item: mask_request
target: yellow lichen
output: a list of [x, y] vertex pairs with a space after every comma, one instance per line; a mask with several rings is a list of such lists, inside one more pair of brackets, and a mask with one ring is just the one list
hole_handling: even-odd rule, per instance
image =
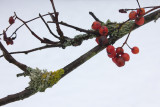
[[59, 70], [52, 72], [52, 71], [44, 73], [41, 78], [41, 80], [45, 80], [48, 84], [48, 87], [51, 87], [59, 81], [61, 77], [64, 73], [64, 70], [63, 69], [59, 69]]
[[62, 75], [64, 74], [64, 70], [62, 69], [60, 69], [56, 71], [52, 72], [53, 71], [48, 72], [47, 70], [41, 70], [37, 68], [38, 69], [32, 69], [30, 73], [30, 78], [31, 80], [29, 84], [30, 84], [29, 88], [32, 89], [33, 89], [38, 92], [38, 91], [42, 92], [46, 90], [47, 88], [51, 87], [55, 84], [60, 80]]

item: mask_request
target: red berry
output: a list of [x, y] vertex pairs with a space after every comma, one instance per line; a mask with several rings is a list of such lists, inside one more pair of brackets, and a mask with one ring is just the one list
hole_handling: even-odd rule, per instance
[[137, 47], [133, 47], [132, 50], [131, 50], [133, 54], [138, 54], [139, 52], [139, 48]]
[[15, 20], [12, 16], [9, 18], [9, 23], [12, 24], [16, 21]]
[[108, 33], [108, 28], [106, 26], [102, 26], [99, 30], [99, 32], [102, 36], [106, 36]]
[[143, 8], [139, 8], [141, 9], [137, 9], [137, 13], [139, 16], [144, 15], [145, 15], [145, 9]]
[[136, 18], [135, 22], [138, 26], [139, 24], [139, 26], [144, 24], [144, 19], [145, 21], [144, 17], [141, 17], [137, 19]]
[[130, 57], [128, 53], [124, 53], [124, 55], [123, 53], [121, 57], [126, 61], [129, 61], [130, 59]]
[[96, 37], [96, 40], [94, 40], [98, 43], [96, 44], [99, 44], [99, 38], [101, 37]]
[[113, 57], [115, 58], [112, 58], [112, 60], [116, 65], [116, 61], [117, 57]]
[[108, 40], [106, 36], [100, 36], [98, 40], [98, 42], [100, 46], [104, 46], [108, 44]]
[[110, 45], [109, 46], [108, 45], [106, 49], [107, 53], [111, 53], [115, 52], [115, 50], [114, 46]]
[[121, 67], [125, 65], [125, 61], [122, 57], [118, 57], [117, 59], [116, 57], [116, 65], [119, 67]]
[[9, 45], [13, 45], [13, 41], [9, 36], [6, 40], [6, 44]]
[[94, 30], [99, 30], [101, 27], [101, 23], [97, 21], [95, 21], [94, 23], [93, 21], [92, 28]]
[[112, 53], [108, 53], [108, 57], [112, 58], [116, 57], [116, 52], [114, 50]]
[[138, 14], [134, 11], [131, 11], [129, 15], [129, 19], [132, 20], [136, 19], [137, 15]]
[[119, 54], [123, 54], [124, 52], [124, 51], [122, 47], [118, 47], [116, 50], [116, 53]]

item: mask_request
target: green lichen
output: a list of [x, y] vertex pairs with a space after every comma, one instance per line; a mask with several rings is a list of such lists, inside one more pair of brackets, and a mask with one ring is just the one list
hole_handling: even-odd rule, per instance
[[36, 91], [36, 92], [40, 91], [38, 92], [44, 92], [46, 89], [51, 87], [55, 84], [60, 80], [62, 75], [64, 74], [64, 70], [62, 69], [60, 69], [56, 71], [52, 72], [53, 71], [48, 72], [47, 70], [41, 70], [37, 68], [36, 69], [28, 68], [30, 69], [29, 73], [30, 71], [30, 77], [31, 81], [29, 83], [29, 89], [32, 89]]
[[[73, 45], [74, 46], [73, 44], [77, 44], [77, 46], [80, 45], [83, 42], [83, 40], [88, 40], [86, 38], [91, 39], [97, 36], [96, 35], [90, 34], [89, 36], [88, 34], [79, 34], [79, 35], [77, 35], [73, 39], [66, 39], [66, 41], [63, 44], [64, 49], [65, 47]], [[77, 44], [78, 42], [79, 44]], [[84, 38], [85, 38], [85, 39]], [[78, 40], [78, 41], [77, 41]]]
[[68, 46], [71, 46], [72, 44], [72, 39], [66, 39], [66, 40], [63, 44], [63, 46], [64, 48]]
[[131, 28], [135, 22], [133, 21], [129, 21], [123, 24], [120, 28], [119, 30], [119, 26], [123, 23], [112, 22], [109, 20], [107, 20], [106, 25], [107, 26], [109, 30], [110, 36], [118, 38], [120, 38], [128, 33], [129, 33], [129, 32]]
[[[77, 35], [73, 38], [76, 39], [82, 39], [88, 37], [88, 35], [89, 34], [81, 34]], [[96, 37], [96, 35], [92, 35], [92, 33], [89, 37], [91, 39], [95, 37]]]

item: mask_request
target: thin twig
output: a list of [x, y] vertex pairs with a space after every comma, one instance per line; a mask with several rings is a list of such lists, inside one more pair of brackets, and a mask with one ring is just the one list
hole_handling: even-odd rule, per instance
[[[26, 24], [23, 24], [21, 25], [14, 31], [10, 37], [11, 37], [24, 25]], [[26, 23], [28, 23], [40, 18], [41, 17], [37, 17], [35, 18], [34, 18], [25, 22]], [[42, 15], [42, 17], [52, 14], [55, 14], [53, 13], [49, 13], [51, 14], [46, 14]]]
[[[23, 53], [26, 54], [40, 50], [45, 49], [56, 47], [62, 47], [61, 43], [57, 42], [57, 44], [51, 45], [47, 45], [40, 47], [28, 50], [24, 51], [11, 52], [8, 54], [19, 54]], [[1, 55], [0, 58], [4, 56], [5, 55]]]
[[[142, 7], [145, 9], [146, 8], [160, 8], [160, 6], [150, 6], [146, 7]], [[126, 11], [133, 10], [138, 10], [140, 8], [136, 8], [134, 9], [122, 9]]]
[[[11, 37], [24, 25], [26, 24], [23, 24], [21, 25], [14, 31], [10, 37]], [[37, 17], [35, 18], [34, 18], [25, 22], [26, 23], [28, 23], [37, 19], [41, 17]], [[53, 13], [50, 13], [42, 15], [42, 17], [52, 14], [55, 14]], [[6, 32], [8, 29], [11, 25], [10, 25], [6, 28]], [[0, 34], [0, 35], [4, 35], [2, 34], [4, 33]]]
[[[62, 47], [63, 49], [63, 45], [65, 45], [60, 42], [54, 42], [56, 43], [51, 45], [47, 45], [40, 47], [36, 48], [24, 51], [21, 51], [11, 52], [8, 54], [19, 54], [23, 53], [26, 54], [40, 50], [41, 50], [54, 47]], [[89, 34], [86, 34], [82, 35], [80, 36], [82, 37], [76, 38], [76, 35], [73, 39], [72, 37], [72, 42], [71, 44], [66, 46], [66, 47], [71, 46], [80, 46], [83, 41], [85, 40], [92, 39], [91, 36], [93, 36]], [[5, 55], [0, 55], [0, 58], [4, 56]], [[67, 38], [70, 39], [71, 39], [71, 38]]]
[[[56, 22], [59, 24], [72, 28], [78, 31], [87, 33], [88, 34], [99, 34], [96, 32], [91, 30], [87, 30], [74, 26], [69, 24], [62, 21], [60, 22]], [[46, 23], [57, 23], [55, 22], [49, 21]]]
[[128, 44], [127, 42], [126, 45], [131, 49], [132, 49]]
[[40, 17], [48, 29], [49, 31], [55, 38], [60, 39], [58, 36], [53, 33], [49, 26], [45, 21], [41, 14], [39, 14]]
[[129, 38], [131, 32], [135, 26], [135, 23], [134, 23], [129, 32], [127, 37], [125, 41], [121, 47], [123, 47], [127, 42]]
[[41, 43], [51, 44], [55, 44], [56, 43], [46, 38], [42, 39], [35, 33], [34, 33], [26, 23], [26, 22], [21, 19], [16, 15], [16, 18], [23, 22], [24, 24], [28, 29], [34, 37], [41, 41]]
[[24, 21], [16, 15], [16, 18], [20, 20], [22, 23], [23, 21], [23, 23], [28, 29], [34, 37], [35, 37], [42, 42], [43, 42], [43, 39], [42, 39], [34, 33], [26, 23], [25, 21]]
[[140, 10], [141, 7], [140, 4], [138, 0], [136, 0], [138, 4]]
[[156, 6], [158, 7], [155, 7], [149, 10], [145, 13], [145, 15], [156, 9], [160, 8], [160, 6]]
[[55, 15], [55, 20], [52, 21], [55, 21], [58, 34], [60, 35], [61, 39], [65, 38], [64, 37], [63, 33], [60, 27], [58, 21], [59, 23], [58, 18], [59, 13], [57, 12], [56, 11], [56, 10], [53, 0], [50, 0], [50, 1], [52, 5], [53, 10]]
[[6, 29], [5, 31], [7, 31], [12, 25], [11, 23]]
[[101, 23], [103, 22], [101, 21], [95, 16], [93, 12], [89, 12], [90, 15], [97, 21]]

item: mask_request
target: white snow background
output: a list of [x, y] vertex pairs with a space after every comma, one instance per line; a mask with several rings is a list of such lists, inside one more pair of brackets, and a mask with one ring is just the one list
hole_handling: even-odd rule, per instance
[[[132, 46], [138, 46], [141, 52], [137, 55], [133, 55], [128, 47], [124, 47], [125, 52], [129, 53], [131, 58], [129, 62], [127, 62], [125, 66], [121, 68], [117, 67], [108, 57], [105, 50], [104, 50], [82, 65], [66, 76], [50, 89], [48, 89], [43, 93], [39, 93], [21, 101], [14, 102], [4, 106], [5, 107], [160, 107], [160, 41], [160, 19], [156, 23], [152, 22], [132, 32], [128, 42]], [[108, 18], [112, 21], [122, 22], [128, 19], [128, 14], [122, 14], [118, 12], [119, 9], [130, 8], [137, 8], [138, 6], [135, 0], [70, 0], [54, 0], [56, 8], [59, 13], [59, 20], [86, 29], [90, 29], [94, 19], [89, 15], [89, 11], [91, 11], [101, 20], [105, 22]], [[17, 60], [33, 68], [38, 67], [41, 69], [46, 69], [52, 71], [62, 68], [77, 58], [97, 45], [94, 38], [90, 40], [86, 41], [79, 47], [68, 47], [64, 50], [60, 48], [52, 48], [31, 53], [27, 55], [21, 54], [13, 55]], [[49, 12], [53, 12], [50, 2], [50, 0], [0, 0], [0, 34], [8, 25], [8, 19], [13, 13], [15, 11], [19, 17], [26, 21], [38, 16], [39, 13], [44, 14]], [[25, 77], [16, 78], [16, 74], [23, 72], [14, 65], [8, 63], [4, 58], [0, 58], [0, 99], [10, 94], [14, 94], [23, 90], [28, 86], [29, 78]], [[18, 36], [14, 42], [14, 45], [7, 46], [3, 40], [2, 42], [9, 52], [16, 51], [20, 51], [34, 48], [42, 45], [38, 40], [33, 37], [24, 25], [17, 33]], [[48, 31], [41, 19], [35, 21], [28, 24], [32, 29], [36, 33], [40, 36], [56, 40]], [[149, 6], [155, 6], [160, 5], [160, 0], [139, 0], [142, 7]], [[66, 27], [61, 26], [66, 36], [72, 37], [81, 33]], [[7, 33], [9, 35], [22, 23], [16, 19], [16, 23], [11, 27]], [[115, 47], [121, 46], [125, 40], [126, 36], [115, 43]], [[54, 32], [56, 32], [55, 25], [50, 23], [50, 26]], [[50, 17], [45, 17], [45, 21], [51, 21]], [[2, 54], [1, 50], [0, 54]]]

